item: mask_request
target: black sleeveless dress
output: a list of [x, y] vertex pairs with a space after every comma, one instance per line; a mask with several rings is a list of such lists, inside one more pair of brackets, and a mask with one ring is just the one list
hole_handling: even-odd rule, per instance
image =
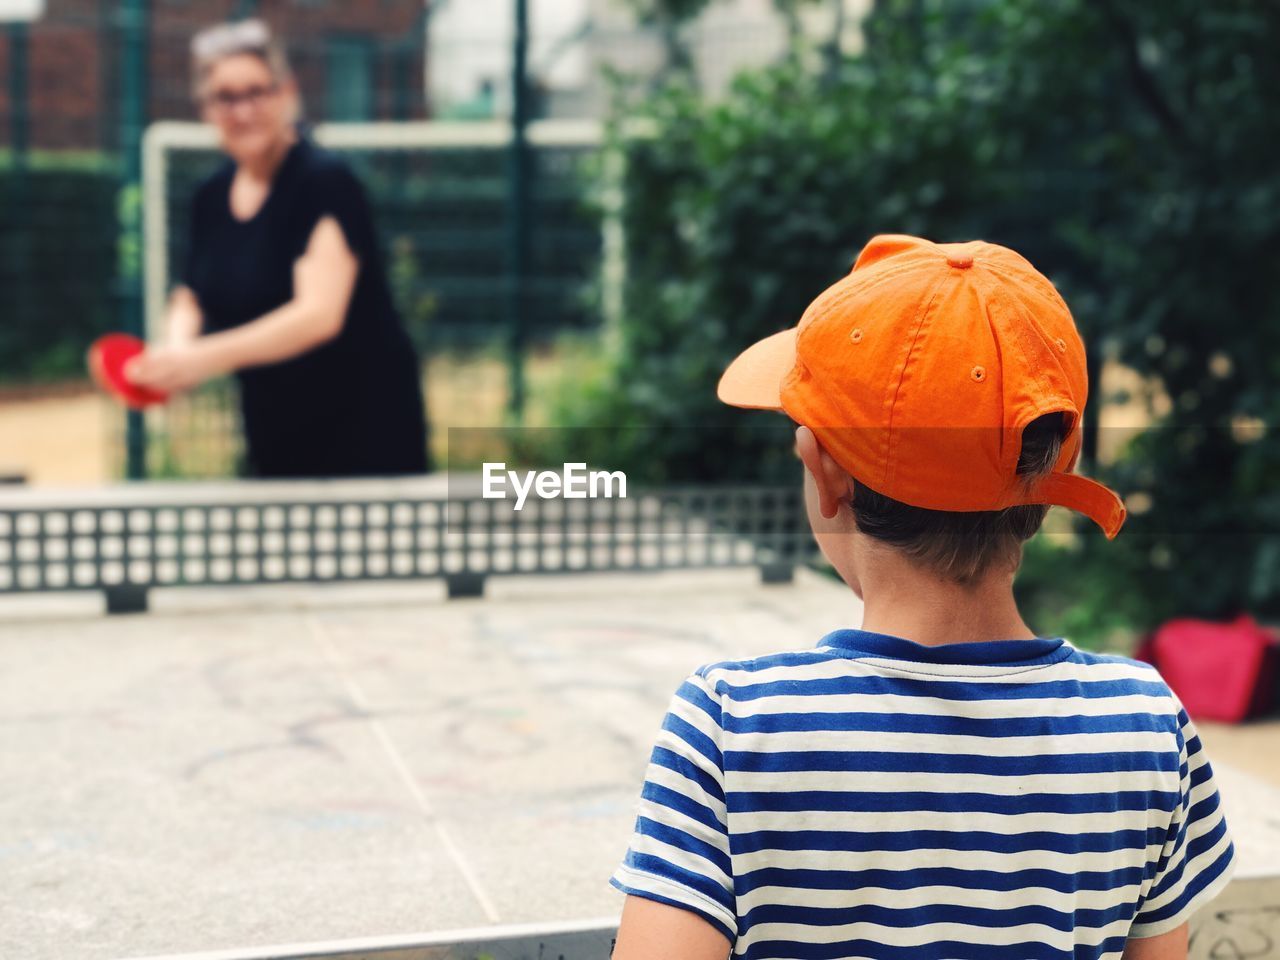
[[335, 218], [360, 265], [341, 335], [317, 348], [284, 362], [246, 369], [238, 373], [250, 476], [279, 478], [399, 475], [425, 472], [428, 468], [426, 431], [418, 359], [393, 305], [369, 206], [361, 185], [345, 162], [301, 135], [281, 162], [265, 203], [251, 219], [242, 222], [231, 215], [229, 197], [235, 166], [229, 161], [198, 188], [192, 204], [190, 241], [183, 280], [200, 302], [206, 332], [218, 332], [249, 322], [287, 303], [293, 296], [293, 265], [305, 250], [315, 225], [326, 215]]

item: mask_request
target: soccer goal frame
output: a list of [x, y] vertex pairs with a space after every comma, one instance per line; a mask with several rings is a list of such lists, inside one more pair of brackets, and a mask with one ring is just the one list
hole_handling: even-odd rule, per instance
[[[208, 124], [178, 121], [159, 121], [146, 128], [142, 144], [144, 326], [149, 340], [164, 338], [164, 312], [170, 292], [170, 231], [167, 196], [170, 156], [179, 151], [217, 150], [216, 130]], [[503, 148], [512, 142], [513, 128], [509, 122], [416, 121], [412, 122], [322, 123], [312, 128], [312, 136], [320, 145], [333, 150], [373, 150]], [[603, 158], [601, 169], [602, 330], [606, 346], [614, 345], [622, 311], [622, 288], [626, 271], [625, 234], [622, 224], [624, 161], [620, 151], [610, 150]], [[601, 149], [605, 147], [604, 125], [597, 120], [536, 120], [525, 128], [530, 147]], [[627, 136], [646, 136], [644, 125], [628, 125]]]

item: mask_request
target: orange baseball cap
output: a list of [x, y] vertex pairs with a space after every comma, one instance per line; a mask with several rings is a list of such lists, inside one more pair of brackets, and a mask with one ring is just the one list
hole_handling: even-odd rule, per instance
[[[907, 235], [879, 235], [867, 243], [850, 272], [811, 302], [797, 326], [755, 343], [733, 361], [718, 384], [718, 398], [733, 406], [784, 411], [797, 423], [810, 427], [829, 454], [856, 480], [886, 496], [917, 507], [956, 512], [1003, 509], [1020, 504], [1056, 504], [1084, 513], [1113, 540], [1125, 520], [1126, 510], [1118, 495], [1098, 482], [1072, 472], [1080, 453], [1082, 417], [1088, 390], [1084, 347], [1066, 304], [1051, 283], [1017, 252], [988, 242], [938, 243]], [[1065, 413], [1070, 428], [1052, 473], [1028, 489], [1016, 473], [1023, 429], [1039, 416]]]

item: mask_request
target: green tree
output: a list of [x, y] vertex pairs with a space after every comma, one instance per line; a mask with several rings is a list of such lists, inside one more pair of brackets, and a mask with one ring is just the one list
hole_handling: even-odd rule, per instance
[[665, 55], [665, 63], [657, 78], [659, 83], [679, 76], [690, 77], [694, 75], [694, 62], [685, 37], [685, 27], [698, 17], [709, 4], [711, 0], [626, 0], [641, 24], [657, 28], [662, 41]]
[[[565, 410], [565, 419], [615, 438], [599, 455], [648, 477], [755, 478], [795, 469], [778, 438], [784, 418], [720, 409], [713, 384], [727, 360], [752, 340], [794, 323], [811, 297], [847, 270], [864, 241], [877, 232], [909, 232], [941, 240], [985, 238], [1019, 249], [1063, 290], [1095, 360], [1106, 352], [1160, 382], [1173, 411], [1140, 437], [1108, 477], [1137, 506], [1122, 537], [1111, 544], [1085, 528], [1070, 563], [1051, 567], [1060, 584], [1079, 573], [1097, 607], [1124, 610], [1138, 627], [1177, 612], [1221, 616], [1243, 608], [1280, 616], [1280, 439], [1273, 428], [1280, 411], [1280, 289], [1274, 282], [1280, 250], [1280, 171], [1270, 158], [1280, 134], [1279, 6], [1236, 0], [1206, 5], [1190, 0], [879, 0], [864, 24], [865, 49], [826, 73], [792, 62], [741, 77], [725, 101], [707, 104], [679, 87], [624, 106], [653, 120], [656, 135], [624, 144], [628, 159], [626, 319], [616, 366]], [[643, 424], [645, 440], [629, 446], [616, 440], [624, 428]]]

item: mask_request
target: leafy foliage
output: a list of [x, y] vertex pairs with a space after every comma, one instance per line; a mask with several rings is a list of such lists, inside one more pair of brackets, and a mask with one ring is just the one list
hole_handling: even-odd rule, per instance
[[[1280, 615], [1280, 437], [1266, 428], [1280, 413], [1280, 290], [1274, 282], [1280, 250], [1280, 176], [1269, 147], [1280, 140], [1279, 7], [1235, 0], [1209, 6], [1189, 0], [1152, 4], [1128, 0], [879, 0], [864, 24], [866, 46], [832, 71], [807, 69], [797, 60], [741, 77], [723, 102], [706, 103], [680, 85], [620, 106], [653, 122], [654, 136], [618, 141], [627, 158], [625, 319], [614, 367], [562, 411], [565, 422], [598, 428], [598, 457], [647, 479], [761, 478], [792, 470], [781, 416], [725, 410], [714, 399], [714, 384], [724, 366], [742, 346], [795, 322], [810, 299], [847, 270], [866, 239], [879, 232], [909, 232], [940, 240], [987, 239], [1019, 249], [1063, 290], [1095, 362], [1106, 353], [1160, 382], [1173, 412], [1139, 438], [1107, 477], [1136, 507], [1124, 533], [1112, 544], [1086, 528], [1065, 559], [1026, 571], [1024, 590], [1081, 588], [1097, 610], [1122, 610], [1137, 627], [1177, 612], [1218, 617], [1246, 607], [1261, 615]], [[644, 424], [644, 443], [614, 442]]]

